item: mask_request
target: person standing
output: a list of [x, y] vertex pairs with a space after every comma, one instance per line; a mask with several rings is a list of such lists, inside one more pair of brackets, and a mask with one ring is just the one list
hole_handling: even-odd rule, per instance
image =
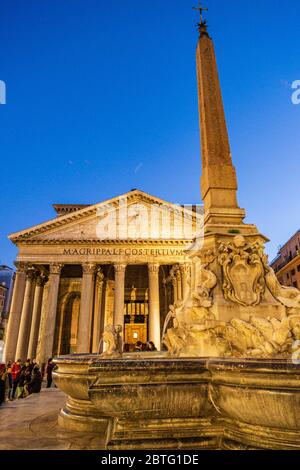
[[54, 367], [53, 360], [51, 357], [48, 361], [47, 367], [46, 368], [47, 384], [47, 388], [51, 388], [52, 382], [52, 372]]
[[27, 396], [29, 394], [27, 389], [27, 385], [31, 382], [31, 368], [32, 367], [28, 366], [25, 371], [24, 382], [23, 388], [24, 386], [23, 393], [23, 398]]
[[26, 379], [26, 366], [22, 366], [20, 373], [17, 380], [17, 398], [24, 398], [24, 386]]
[[18, 385], [18, 382], [21, 371], [21, 360], [19, 359], [18, 361], [13, 363], [11, 372], [12, 376], [13, 386], [11, 395], [11, 399], [12, 401], [15, 397], [16, 390]]
[[25, 365], [26, 365], [29, 370], [30, 370], [30, 375], [32, 372], [35, 364], [34, 363], [31, 359], [28, 359]]

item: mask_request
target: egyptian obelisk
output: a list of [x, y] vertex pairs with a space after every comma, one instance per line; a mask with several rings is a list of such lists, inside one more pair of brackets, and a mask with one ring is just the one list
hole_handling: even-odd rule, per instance
[[204, 205], [204, 237], [202, 245], [197, 254], [199, 261], [193, 285], [195, 290], [199, 290], [210, 299], [204, 302], [205, 306], [211, 302], [210, 313], [216, 320], [228, 322], [234, 318], [239, 318], [248, 321], [252, 315], [281, 318], [284, 313], [284, 308], [274, 297], [267, 287], [265, 277], [268, 272], [268, 262], [264, 250], [264, 244], [269, 240], [260, 233], [255, 225], [244, 223], [245, 211], [239, 207], [237, 197], [238, 186], [236, 172], [232, 159], [216, 59], [213, 41], [208, 32], [207, 24], [202, 15], [203, 10], [201, 6], [196, 10], [200, 10], [199, 36], [196, 55], [202, 163], [201, 192]]

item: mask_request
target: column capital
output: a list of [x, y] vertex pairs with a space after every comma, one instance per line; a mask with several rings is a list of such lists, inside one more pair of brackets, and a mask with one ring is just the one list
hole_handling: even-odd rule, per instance
[[18, 261], [15, 261], [14, 264], [16, 267], [18, 273], [25, 273], [26, 271], [27, 265], [28, 267], [27, 263]]
[[158, 274], [159, 273], [160, 265], [159, 263], [149, 263], [148, 266], [149, 273], [154, 273]]
[[62, 269], [64, 265], [63, 263], [53, 263], [51, 264], [50, 265], [50, 275], [60, 275]]
[[27, 265], [25, 269], [26, 277], [29, 280], [33, 281], [36, 277], [36, 269], [35, 267], [31, 265]]
[[182, 274], [190, 274], [191, 266], [191, 264], [186, 262], [187, 263], [183, 263], [179, 265], [180, 270]]
[[127, 265], [127, 264], [120, 263], [116, 263], [115, 265], [114, 263], [114, 268], [116, 273], [125, 273]]
[[82, 265], [82, 271], [84, 275], [90, 275], [95, 274], [96, 270], [96, 264], [94, 263], [85, 263], [83, 264]]
[[48, 276], [45, 272], [41, 271], [43, 272], [39, 272], [37, 276], [37, 281], [36, 281], [38, 286], [43, 288], [48, 281]]

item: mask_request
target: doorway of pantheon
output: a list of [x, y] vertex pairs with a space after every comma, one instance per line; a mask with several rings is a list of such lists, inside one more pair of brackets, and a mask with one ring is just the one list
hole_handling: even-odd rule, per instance
[[149, 306], [148, 273], [148, 269], [147, 265], [131, 265], [126, 268], [125, 284], [124, 311], [124, 345], [125, 351], [130, 351], [134, 350], [136, 344], [139, 340], [143, 343], [148, 342], [148, 328]]

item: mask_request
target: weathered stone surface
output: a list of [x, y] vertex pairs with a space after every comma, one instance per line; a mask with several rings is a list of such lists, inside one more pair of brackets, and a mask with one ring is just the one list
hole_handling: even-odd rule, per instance
[[79, 429], [86, 432], [106, 433], [105, 448], [129, 449], [140, 448], [156, 449], [163, 448], [217, 449], [230, 447], [291, 449], [300, 447], [300, 367], [287, 360], [170, 359], [158, 354], [128, 354], [121, 359], [102, 360], [95, 356], [75, 356], [56, 359], [57, 368], [54, 373], [56, 384], [69, 395], [66, 405], [60, 414], [59, 423], [65, 429]]

